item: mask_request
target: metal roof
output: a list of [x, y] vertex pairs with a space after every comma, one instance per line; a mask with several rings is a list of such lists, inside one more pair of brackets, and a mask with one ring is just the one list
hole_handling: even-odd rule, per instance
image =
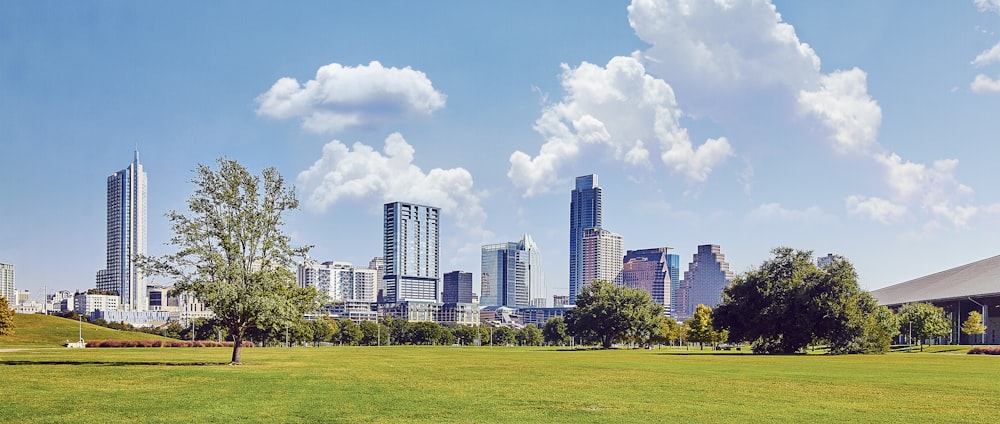
[[964, 299], [968, 297], [979, 297], [1000, 295], [1000, 256], [993, 257], [879, 289], [871, 292], [880, 305], [895, 305], [913, 302], [956, 299]]

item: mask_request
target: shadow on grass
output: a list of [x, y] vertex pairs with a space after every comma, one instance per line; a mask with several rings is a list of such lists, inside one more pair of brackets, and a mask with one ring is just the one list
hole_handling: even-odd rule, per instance
[[19, 360], [11, 361], [0, 361], [0, 365], [16, 366], [23, 365], [92, 365], [115, 366], [216, 366], [229, 365], [229, 362], [171, 362], [149, 361], [138, 361], [134, 362], [124, 361], [41, 361]]

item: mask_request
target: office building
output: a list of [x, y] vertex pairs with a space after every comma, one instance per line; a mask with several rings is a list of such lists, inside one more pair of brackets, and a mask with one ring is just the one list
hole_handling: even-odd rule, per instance
[[442, 303], [472, 303], [472, 273], [461, 271], [453, 271], [443, 275], [443, 284]]
[[385, 284], [384, 277], [385, 265], [384, 258], [380, 256], [376, 256], [371, 259], [367, 268], [376, 271], [376, 282], [377, 286], [376, 291], [376, 298], [378, 302], [382, 302], [385, 294]]
[[836, 258], [835, 254], [830, 253], [825, 256], [817, 258], [817, 266], [822, 269], [831, 266], [834, 262]]
[[569, 251], [570, 255], [569, 288], [570, 303], [575, 304], [576, 297], [586, 281], [583, 277], [583, 236], [586, 229], [602, 226], [602, 192], [598, 184], [598, 175], [591, 175], [576, 177], [575, 188], [571, 193], [570, 212], [570, 242]]
[[680, 290], [680, 286], [681, 282], [679, 265], [680, 261], [680, 255], [668, 253], [666, 256], [668, 275], [670, 283], [669, 290], [670, 288], [668, 301], [669, 305], [669, 315], [676, 318], [677, 302], [677, 294]]
[[680, 319], [686, 319], [691, 317], [697, 305], [702, 304], [714, 308], [721, 302], [722, 292], [730, 283], [734, 277], [734, 273], [729, 269], [729, 265], [725, 260], [725, 256], [721, 253], [720, 245], [698, 245], [698, 250], [684, 275], [684, 279], [681, 285], [682, 307], [675, 315]]
[[622, 236], [601, 228], [588, 228], [584, 230], [581, 253], [582, 265], [581, 269], [582, 273], [581, 277], [584, 285], [600, 280], [611, 282], [617, 285], [621, 285], [621, 273], [623, 266], [624, 249]]
[[670, 315], [670, 293], [671, 283], [669, 269], [668, 255], [669, 247], [635, 250], [628, 250], [623, 260], [622, 279], [622, 285], [630, 288], [643, 290], [650, 295], [656, 304], [663, 306], [666, 314]]
[[553, 307], [562, 307], [567, 306], [571, 304], [568, 295], [553, 295]]
[[384, 280], [385, 284], [384, 302], [391, 303], [408, 301], [423, 302], [440, 302], [441, 287], [439, 276], [439, 241], [440, 209], [435, 207], [398, 202], [384, 204], [384, 233], [383, 244], [385, 268]]
[[0, 295], [6, 299], [9, 307], [12, 309], [16, 306], [16, 293], [14, 274], [14, 265], [12, 264], [0, 263]]
[[480, 305], [486, 306], [508, 306], [512, 307], [529, 306], [532, 298], [538, 298], [544, 287], [544, 279], [541, 266], [540, 251], [529, 235], [523, 235], [518, 242], [497, 243], [482, 246]]
[[313, 261], [308, 261], [298, 266], [298, 282], [300, 287], [314, 287], [326, 296], [326, 301], [330, 303], [353, 302], [365, 302], [372, 303], [376, 302], [377, 271], [369, 268], [356, 268], [349, 262], [329, 261], [320, 264]]
[[107, 235], [106, 268], [97, 272], [96, 283], [97, 289], [118, 294], [121, 298], [121, 307], [126, 310], [145, 310], [148, 303], [143, 272], [135, 265], [137, 256], [146, 254], [147, 190], [146, 175], [139, 161], [138, 151], [136, 150], [133, 163], [126, 168], [107, 177]]

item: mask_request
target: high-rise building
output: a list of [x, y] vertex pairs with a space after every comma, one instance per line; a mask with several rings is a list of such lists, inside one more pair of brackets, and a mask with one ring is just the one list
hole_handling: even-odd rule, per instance
[[836, 255], [830, 253], [825, 256], [817, 258], [817, 266], [822, 269], [831, 266], [834, 262], [836, 258]]
[[461, 271], [452, 271], [443, 275], [443, 284], [442, 303], [472, 303], [472, 273]]
[[583, 279], [583, 236], [586, 229], [602, 226], [602, 192], [598, 184], [598, 177], [594, 174], [577, 177], [575, 181], [575, 189], [571, 192], [570, 215], [570, 247], [569, 294], [571, 303], [575, 304], [576, 297], [585, 283], [590, 282]]
[[121, 298], [121, 305], [124, 310], [142, 311], [147, 309], [148, 304], [144, 275], [134, 262], [138, 256], [146, 254], [147, 190], [146, 174], [139, 162], [139, 155], [136, 149], [133, 162], [126, 168], [107, 177], [107, 237], [106, 268], [97, 272], [96, 285], [99, 290], [117, 293]]
[[511, 307], [530, 306], [532, 298], [537, 298], [543, 290], [544, 280], [541, 265], [540, 251], [529, 235], [523, 235], [519, 242], [511, 242], [492, 244], [482, 246], [481, 283], [480, 304], [484, 306], [507, 306]]
[[655, 303], [664, 307], [666, 315], [670, 315], [670, 293], [671, 285], [668, 252], [671, 248], [667, 247], [636, 250], [628, 250], [623, 260], [622, 281], [624, 286], [636, 289], [641, 289], [650, 295]]
[[377, 285], [376, 294], [377, 301], [380, 302], [383, 300], [385, 291], [385, 282], [383, 278], [385, 273], [385, 265], [384, 258], [380, 256], [376, 256], [371, 259], [367, 268], [376, 271], [376, 281]]
[[14, 276], [14, 265], [12, 264], [0, 263], [0, 296], [6, 298], [9, 306], [12, 310], [16, 305], [16, 292]]
[[334, 303], [347, 302], [368, 302], [372, 303], [376, 301], [376, 270], [365, 268], [356, 268], [350, 263], [345, 262], [329, 261], [319, 264], [311, 261], [298, 265], [298, 280], [300, 287], [314, 287], [326, 296], [328, 302]]
[[429, 302], [438, 302], [441, 290], [439, 276], [439, 239], [440, 209], [435, 207], [398, 202], [384, 204], [384, 233], [383, 244], [385, 267], [384, 280], [386, 284], [384, 302], [393, 303], [408, 301]]
[[681, 282], [679, 265], [680, 261], [679, 255], [668, 253], [666, 256], [668, 273], [670, 284], [669, 300], [670, 308], [670, 316], [676, 317], [677, 303], [677, 294], [680, 290], [680, 282]]
[[684, 280], [681, 285], [681, 294], [683, 298], [682, 310], [676, 312], [676, 316], [682, 320], [691, 317], [697, 305], [702, 304], [714, 308], [721, 302], [722, 292], [730, 283], [735, 274], [729, 269], [729, 265], [725, 260], [725, 255], [721, 253], [720, 245], [698, 245], [698, 250], [684, 275]]
[[583, 234], [581, 255], [582, 261], [582, 276], [583, 286], [598, 280], [611, 282], [617, 285], [621, 285], [621, 275], [623, 264], [624, 249], [623, 244], [623, 236], [598, 227], [585, 229]]
[[553, 295], [553, 307], [563, 307], [571, 304], [569, 300], [569, 295]]

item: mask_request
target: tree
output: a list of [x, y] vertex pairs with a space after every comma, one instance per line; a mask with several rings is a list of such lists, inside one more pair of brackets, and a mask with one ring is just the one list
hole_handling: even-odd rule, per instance
[[981, 335], [985, 333], [987, 327], [982, 322], [982, 314], [976, 311], [971, 311], [968, 316], [967, 320], [962, 324], [962, 332], [970, 336]]
[[567, 334], [567, 327], [565, 321], [562, 317], [551, 317], [544, 325], [542, 330], [544, 339], [544, 341], [550, 345], [564, 346], [570, 344], [570, 340]]
[[338, 321], [339, 332], [337, 334], [337, 340], [343, 345], [356, 345], [363, 339], [364, 334], [360, 326], [353, 321], [347, 318], [343, 318]]
[[313, 343], [317, 345], [320, 343], [331, 341], [335, 333], [339, 332], [339, 328], [334, 320], [327, 315], [315, 318], [311, 323], [313, 339], [312, 339]]
[[518, 331], [515, 337], [517, 344], [523, 346], [540, 346], [543, 342], [542, 331], [534, 325], [527, 325]]
[[0, 296], [0, 336], [10, 336], [14, 334], [15, 330], [14, 315], [14, 311], [10, 309], [8, 301], [5, 296]]
[[360, 342], [361, 345], [370, 346], [374, 346], [379, 343], [378, 339], [380, 331], [379, 324], [374, 321], [363, 321], [360, 325], [360, 329], [362, 330], [363, 336]]
[[231, 364], [241, 364], [242, 342], [249, 329], [274, 330], [291, 324], [319, 306], [323, 297], [316, 289], [298, 287], [291, 269], [295, 258], [304, 258], [309, 247], [291, 247], [289, 237], [281, 231], [284, 213], [299, 206], [293, 188], [286, 187], [282, 176], [273, 168], [264, 169], [259, 177], [252, 174], [236, 161], [220, 158], [217, 171], [205, 165], [198, 165], [193, 182], [197, 188], [188, 201], [189, 215], [172, 211], [167, 214], [174, 234], [169, 243], [178, 249], [176, 253], [158, 257], [139, 257], [140, 266], [149, 274], [165, 276], [174, 279], [174, 293], [192, 293], [215, 313], [234, 341]]
[[501, 327], [493, 327], [492, 340], [493, 345], [502, 346], [513, 344], [515, 341], [515, 330], [508, 327]]
[[663, 312], [662, 306], [655, 304], [649, 294], [642, 290], [620, 287], [605, 281], [595, 281], [583, 288], [577, 297], [575, 309], [568, 311], [566, 317], [567, 329], [570, 334], [581, 338], [585, 341], [600, 343], [603, 348], [609, 348], [617, 341], [633, 340], [645, 344], [653, 334], [659, 323], [659, 318]]
[[728, 330], [730, 340], [751, 343], [755, 353], [778, 353], [787, 354], [799, 352], [811, 344], [823, 342], [829, 343], [832, 353], [866, 353], [883, 352], [887, 350], [893, 327], [890, 311], [876, 304], [870, 294], [861, 290], [857, 282], [857, 274], [850, 262], [842, 257], [836, 257], [832, 264], [820, 269], [813, 261], [811, 252], [787, 248], [772, 249], [772, 258], [765, 261], [758, 267], [736, 277], [723, 293], [723, 300], [713, 313], [714, 325], [717, 330]]
[[652, 340], [654, 343], [661, 344], [672, 344], [674, 340], [679, 340], [680, 324], [674, 319], [670, 317], [664, 317], [660, 322]]
[[712, 309], [704, 304], [698, 304], [692, 317], [688, 322], [689, 327], [688, 334], [688, 341], [698, 343], [701, 349], [707, 343], [714, 343], [719, 337], [718, 332], [713, 328]]
[[459, 325], [451, 329], [458, 343], [465, 345], [474, 345], [479, 335], [479, 328], [475, 326]]
[[911, 303], [901, 306], [898, 311], [900, 331], [917, 338], [922, 352], [925, 339], [947, 335], [950, 331], [950, 324], [944, 313], [943, 308], [936, 307], [928, 303]]

